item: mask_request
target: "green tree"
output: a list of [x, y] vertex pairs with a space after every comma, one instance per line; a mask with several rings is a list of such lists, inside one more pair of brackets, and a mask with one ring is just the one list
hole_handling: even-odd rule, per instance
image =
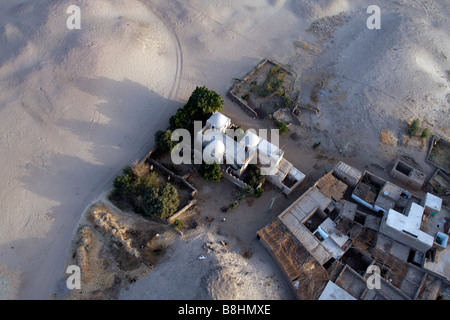
[[222, 172], [219, 165], [215, 162], [211, 164], [203, 163], [200, 168], [200, 173], [205, 180], [208, 181], [220, 181], [222, 176]]
[[199, 87], [197, 86], [195, 90], [194, 90], [184, 108], [186, 110], [190, 113], [191, 116], [200, 115], [204, 115], [218, 111], [223, 110], [224, 100], [219, 94], [212, 90], [207, 89], [205, 86]]
[[261, 170], [257, 165], [253, 164], [249, 164], [244, 181], [246, 183], [252, 187], [254, 189], [258, 188], [259, 184], [263, 184], [265, 181], [266, 176], [261, 174]]
[[135, 191], [135, 187], [134, 183], [135, 179], [135, 176], [131, 167], [127, 165], [128, 166], [125, 166], [123, 170], [123, 174], [116, 177], [113, 183], [113, 192], [122, 196], [127, 196], [125, 195], [133, 194]]
[[286, 123], [282, 121], [276, 120], [275, 123], [276, 126], [279, 130], [280, 134], [284, 134], [288, 132], [288, 127]]
[[189, 128], [190, 122], [190, 116], [187, 111], [183, 108], [179, 108], [176, 113], [176, 114], [172, 116], [169, 120], [170, 125], [172, 129], [173, 130], [177, 129], [182, 128], [186, 129]]
[[134, 195], [139, 196], [144, 196], [147, 190], [158, 186], [160, 182], [158, 176], [159, 175], [155, 172], [151, 172], [151, 173], [144, 176], [139, 177], [138, 176], [134, 182]]
[[173, 147], [173, 141], [171, 140], [172, 132], [171, 130], [160, 130], [155, 133], [155, 143], [157, 147], [158, 148], [164, 151], [169, 153], [172, 151]]
[[179, 205], [179, 200], [178, 193], [175, 187], [169, 183], [168, 183], [158, 188], [151, 188], [147, 190], [144, 196], [142, 201], [144, 209], [145, 215], [152, 215], [160, 218], [165, 219], [173, 215], [177, 209]]

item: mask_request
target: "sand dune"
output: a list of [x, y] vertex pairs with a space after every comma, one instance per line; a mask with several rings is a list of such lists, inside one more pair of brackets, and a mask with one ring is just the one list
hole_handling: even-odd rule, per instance
[[[1, 219], [0, 232], [0, 260], [10, 272], [20, 271], [20, 298], [45, 298], [49, 296], [56, 280], [65, 276], [61, 272], [68, 242], [84, 209], [100, 192], [108, 189], [113, 178], [121, 167], [143, 156], [153, 144], [153, 132], [162, 126], [179, 103], [168, 99], [173, 95], [177, 72], [175, 45], [171, 33], [157, 17], [138, 1], [92, 3], [87, 1], [82, 2], [82, 30], [67, 30], [66, 25], [68, 1], [28, 1], [21, 4], [1, 4], [1, 75], [0, 98], [2, 126], [0, 138], [2, 161], [0, 176], [5, 185], [0, 194]], [[8, 277], [7, 271], [1, 271], [0, 276]]]

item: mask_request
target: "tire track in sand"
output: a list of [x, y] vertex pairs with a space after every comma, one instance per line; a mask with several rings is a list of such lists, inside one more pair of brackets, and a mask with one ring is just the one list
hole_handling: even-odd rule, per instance
[[[107, 190], [115, 177], [121, 172], [123, 167], [128, 164], [137, 159], [142, 160], [148, 153], [154, 142], [154, 138], [150, 137], [144, 145], [137, 151], [119, 163], [115, 168], [111, 168], [88, 193], [73, 210], [71, 216], [73, 221], [66, 221], [64, 224], [68, 223], [75, 226], [70, 237], [69, 242], [75, 236], [77, 227], [80, 223], [87, 205], [99, 200], [103, 192]], [[169, 100], [176, 100], [178, 95], [183, 69], [183, 55], [180, 41], [170, 21], [165, 20], [163, 15], [152, 1], [147, 1], [139, 0], [159, 20], [164, 24], [171, 34], [176, 51], [176, 71], [174, 80], [168, 96]], [[34, 282], [25, 295], [29, 295], [33, 296], [39, 290], [41, 294], [46, 291], [52, 294], [56, 287], [54, 282], [49, 281], [50, 274], [55, 274], [52, 272], [44, 272], [41, 277], [41, 281]], [[62, 268], [66, 261], [65, 257], [61, 260], [58, 250], [51, 250], [49, 259], [52, 261], [59, 261], [59, 263], [54, 263], [53, 267], [56, 274], [63, 274]], [[58, 239], [64, 238], [62, 228], [56, 232]], [[169, 110], [165, 110], [161, 115], [163, 118]]]

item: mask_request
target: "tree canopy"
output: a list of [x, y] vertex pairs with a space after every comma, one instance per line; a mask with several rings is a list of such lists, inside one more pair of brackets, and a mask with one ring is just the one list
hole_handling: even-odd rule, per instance
[[170, 130], [160, 130], [156, 132], [155, 137], [155, 141], [156, 147], [166, 152], [171, 152], [173, 148], [173, 142], [171, 139], [172, 135], [172, 131]]
[[261, 170], [257, 165], [253, 164], [249, 164], [244, 181], [246, 183], [255, 189], [258, 188], [259, 184], [263, 184], [265, 181], [265, 176], [261, 174]]
[[200, 87], [197, 86], [191, 95], [184, 107], [177, 110], [176, 114], [169, 119], [170, 125], [173, 130], [180, 128], [188, 129], [193, 120], [199, 120], [212, 113], [219, 111], [223, 109], [224, 101], [220, 95], [214, 91], [208, 89], [204, 86]]
[[211, 164], [203, 163], [200, 168], [200, 173], [205, 180], [208, 181], [220, 181], [222, 176], [222, 172], [219, 165], [215, 162]]
[[169, 217], [173, 215], [177, 209], [179, 205], [179, 200], [178, 193], [175, 187], [169, 183], [164, 185], [156, 188], [151, 188], [147, 190], [142, 201], [144, 209], [145, 215], [152, 215], [164, 219]]

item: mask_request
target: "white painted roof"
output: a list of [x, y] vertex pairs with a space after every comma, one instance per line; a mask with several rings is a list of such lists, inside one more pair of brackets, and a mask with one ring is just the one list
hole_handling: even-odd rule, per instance
[[257, 148], [259, 152], [260, 155], [266, 156], [273, 159], [278, 159], [282, 156], [282, 152], [278, 147], [264, 139], [261, 139], [260, 143], [259, 143]]
[[231, 123], [231, 119], [222, 114], [218, 112], [216, 112], [207, 120], [208, 124], [209, 124], [220, 130], [224, 129]]
[[386, 222], [386, 226], [387, 225], [401, 232], [405, 231], [417, 237], [417, 240], [432, 246], [434, 239], [432, 236], [420, 230], [424, 208], [417, 204], [416, 203], [412, 203], [408, 216], [406, 216], [392, 209], [389, 210]]
[[261, 138], [257, 135], [252, 132], [248, 131], [247, 131], [244, 137], [240, 142], [241, 143], [242, 143], [246, 146], [250, 147], [255, 148], [257, 147], [261, 140]]
[[441, 210], [442, 204], [442, 199], [430, 193], [427, 193], [422, 203], [424, 207], [427, 207], [438, 212]]

